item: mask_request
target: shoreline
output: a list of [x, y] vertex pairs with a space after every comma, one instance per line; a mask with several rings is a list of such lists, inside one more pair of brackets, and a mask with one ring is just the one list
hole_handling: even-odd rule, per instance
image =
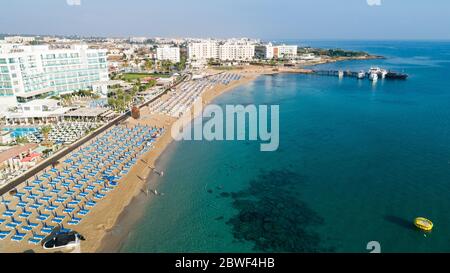
[[[139, 124], [163, 127], [167, 130], [154, 144], [154, 148], [139, 157], [138, 161], [132, 167], [127, 175], [122, 178], [117, 188], [113, 191], [93, 209], [87, 218], [74, 229], [88, 239], [81, 244], [81, 252], [111, 252], [118, 251], [133, 228], [144, 212], [144, 205], [156, 198], [148, 190], [150, 186], [156, 189], [158, 180], [151, 168], [157, 166], [162, 155], [173, 141], [171, 134], [171, 127], [177, 119], [166, 115], [149, 113], [145, 106], [141, 111], [141, 117], [138, 121], [128, 117], [122, 124], [131, 126]], [[241, 75], [242, 79], [229, 83], [228, 85], [218, 84], [207, 90], [201, 95], [203, 105], [206, 105], [221, 95], [238, 87], [252, 82], [262, 75], [270, 75], [282, 73], [293, 73], [308, 74], [312, 70], [299, 67], [280, 67], [276, 68], [269, 66], [247, 66], [240, 69], [233, 69], [225, 71], [210, 69], [206, 72], [218, 74], [222, 72], [235, 73]], [[26, 251], [21, 244], [7, 243], [2, 250], [8, 252], [21, 252]], [[350, 60], [356, 60], [352, 58], [340, 59], [335, 58], [317, 63], [306, 64], [303, 66], [312, 66], [326, 63]], [[42, 252], [47, 252], [39, 246], [27, 246], [27, 251]], [[166, 99], [170, 95], [165, 94], [161, 99]], [[195, 118], [198, 113], [194, 113], [193, 117], [189, 121]], [[193, 108], [189, 112], [193, 112]]]
[[[110, 253], [119, 251], [124, 244], [125, 240], [131, 232], [145, 212], [145, 206], [150, 204], [156, 196], [153, 194], [148, 195], [144, 194], [144, 189], [148, 184], [157, 187], [158, 181], [158, 177], [150, 172], [145, 183], [143, 184], [141, 189], [133, 195], [126, 206], [119, 213], [113, 226], [102, 235], [100, 244], [95, 249], [88, 249], [92, 252]], [[232, 83], [227, 86], [221, 85], [215, 85], [212, 89], [205, 91], [202, 95], [202, 102], [204, 106], [211, 102], [222, 95], [240, 86], [250, 83], [255, 80], [260, 76], [265, 75], [271, 75], [283, 73], [293, 73], [306, 74], [310, 73], [310, 69], [305, 69], [301, 67], [283, 67], [276, 69], [272, 67], [260, 66], [252, 66], [241, 69], [235, 69], [222, 72], [238, 73], [246, 78]], [[173, 139], [164, 145], [163, 150], [152, 162], [156, 168], [159, 164], [162, 156], [166, 155], [167, 149], [173, 143]], [[334, 62], [353, 60], [353, 58], [342, 60], [340, 59], [326, 60], [319, 63], [309, 64], [306, 66], [311, 66]], [[211, 69], [207, 72], [212, 72], [221, 73], [222, 71]], [[199, 114], [195, 112], [191, 119], [185, 121], [191, 121]], [[194, 111], [191, 107], [190, 112]]]
[[[115, 225], [103, 235], [99, 246], [93, 250], [93, 252], [108, 253], [117, 252], [124, 245], [124, 239], [129, 236], [132, 229], [144, 213], [146, 204], [147, 206], [156, 196], [152, 193], [149, 195], [144, 194], [143, 189], [137, 193], [123, 209], [117, 217]], [[202, 95], [203, 105], [206, 105], [221, 95], [238, 87], [249, 83], [255, 80], [259, 75], [249, 74], [251, 75], [245, 75], [245, 78], [227, 85], [217, 85], [206, 91]], [[156, 187], [158, 180], [158, 175], [150, 173], [147, 178], [147, 180], [143, 186], [150, 184]], [[169, 146], [174, 143], [173, 139], [165, 145], [164, 152], [158, 155], [154, 162], [156, 168], [159, 164], [162, 156], [166, 155]], [[191, 121], [197, 117], [198, 113], [194, 114], [188, 121]], [[238, 73], [243, 71], [229, 71], [234, 73]], [[192, 114], [193, 110], [191, 107], [190, 111]]]

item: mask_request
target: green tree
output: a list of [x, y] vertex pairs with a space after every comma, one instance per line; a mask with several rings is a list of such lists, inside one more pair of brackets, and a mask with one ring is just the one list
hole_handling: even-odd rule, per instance
[[122, 89], [116, 89], [115, 94], [108, 98], [108, 105], [109, 105], [116, 111], [121, 112], [125, 111], [130, 104], [134, 95], [133, 94], [133, 90], [131, 94], [127, 93]]
[[17, 144], [25, 144], [29, 142], [27, 138], [23, 136], [19, 137], [15, 137], [17, 138], [15, 139]]
[[210, 58], [207, 60], [207, 64], [210, 66], [215, 64], [215, 60], [212, 58]]
[[173, 65], [173, 63], [169, 60], [165, 60], [161, 61], [161, 69], [162, 71], [167, 73], [170, 72], [171, 68]]
[[180, 62], [176, 64], [176, 67], [178, 71], [181, 71], [185, 69], [186, 67], [186, 58], [184, 57], [183, 56], [180, 60]]
[[41, 128], [41, 132], [43, 135], [44, 139], [44, 143], [47, 144], [48, 144], [48, 137], [52, 129], [51, 126], [45, 126]]
[[151, 61], [150, 59], [146, 61], [145, 64], [145, 68], [147, 71], [151, 71], [153, 68], [153, 64], [154, 66], [152, 59]]

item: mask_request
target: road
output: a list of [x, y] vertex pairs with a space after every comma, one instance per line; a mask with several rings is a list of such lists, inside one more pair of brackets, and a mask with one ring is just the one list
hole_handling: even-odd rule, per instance
[[[48, 167], [56, 164], [63, 158], [67, 155], [105, 131], [114, 126], [120, 123], [126, 119], [131, 116], [131, 111], [129, 110], [124, 113], [118, 117], [86, 136], [67, 147], [59, 151], [55, 154], [49, 158], [39, 163], [38, 165], [24, 173], [19, 176], [0, 189], [0, 196], [12, 190], [22, 183], [36, 175]], [[189, 75], [186, 74], [181, 76], [180, 80], [179, 80], [156, 97], [140, 105], [139, 108], [145, 107], [145, 106], [159, 98], [165, 94], [171, 89], [175, 87], [187, 79], [190, 79]]]

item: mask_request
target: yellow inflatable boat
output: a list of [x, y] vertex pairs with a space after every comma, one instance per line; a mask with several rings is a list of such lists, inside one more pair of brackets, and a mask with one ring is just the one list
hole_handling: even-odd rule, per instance
[[433, 227], [433, 222], [425, 218], [421, 217], [416, 217], [414, 221], [414, 225], [418, 228], [424, 231], [431, 231]]

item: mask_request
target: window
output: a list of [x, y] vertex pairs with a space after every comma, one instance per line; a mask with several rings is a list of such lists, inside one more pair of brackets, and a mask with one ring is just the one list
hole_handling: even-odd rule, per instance
[[6, 59], [2, 58], [0, 60], [0, 64], [6, 64]]
[[12, 96], [13, 94], [13, 90], [9, 89], [4, 89], [6, 90], [0, 90], [0, 96]]

